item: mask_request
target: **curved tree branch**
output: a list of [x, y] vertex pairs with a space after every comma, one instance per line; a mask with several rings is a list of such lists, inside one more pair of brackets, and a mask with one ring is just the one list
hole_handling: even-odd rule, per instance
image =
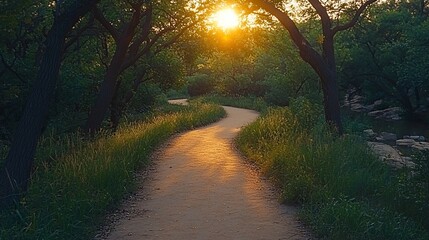
[[95, 6], [92, 10], [92, 12], [94, 16], [100, 23], [111, 35], [115, 41], [116, 42], [120, 41], [119, 40], [119, 34], [118, 32], [113, 26], [105, 17], [101, 11], [96, 7]]
[[359, 8], [355, 13], [352, 19], [348, 22], [342, 25], [336, 26], [334, 29], [333, 27], [333, 32], [334, 36], [337, 32], [341, 31], [346, 30], [352, 27], [356, 24], [359, 19], [361, 15], [365, 10], [368, 6], [377, 1], [378, 0], [369, 0], [367, 1], [359, 7]]
[[[319, 0], [308, 0], [312, 6], [316, 11], [319, 16], [321, 17], [322, 27], [324, 31], [329, 29], [330, 31], [331, 27], [331, 20], [327, 12], [327, 9], [321, 4]], [[325, 32], [324, 35], [326, 35]]]

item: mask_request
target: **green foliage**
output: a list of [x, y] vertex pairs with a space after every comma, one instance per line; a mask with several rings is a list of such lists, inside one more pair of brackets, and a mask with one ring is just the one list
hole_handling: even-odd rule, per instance
[[429, 82], [427, 77], [429, 73], [427, 65], [429, 59], [426, 53], [429, 49], [426, 43], [429, 38], [428, 20], [423, 12], [428, 10], [423, 9], [416, 11], [413, 5], [418, 1], [391, 1], [379, 5], [373, 9], [359, 28], [354, 28], [350, 34], [339, 35], [337, 44], [340, 56], [344, 61], [339, 72], [342, 85], [347, 88], [353, 87], [361, 90], [361, 94], [365, 96], [369, 102], [380, 99], [389, 104], [402, 107], [410, 117], [417, 110], [421, 110], [423, 106], [428, 106], [427, 101]]
[[[427, 219], [427, 212], [421, 211], [412, 211], [427, 206], [419, 202], [427, 201], [427, 188], [406, 187], [407, 191], [400, 187], [400, 174], [392, 170], [376, 158], [370, 151], [363, 140], [357, 136], [347, 135], [338, 138], [332, 135], [323, 121], [321, 114], [321, 107], [310, 102], [303, 98], [292, 101], [290, 108], [279, 108], [269, 109], [267, 113], [256, 121], [243, 129], [236, 141], [239, 148], [247, 157], [261, 166], [265, 173], [281, 186], [285, 201], [303, 204], [302, 216], [320, 237], [330, 239], [426, 239], [429, 235], [428, 229], [424, 229], [422, 219]], [[413, 196], [423, 196], [417, 201]], [[420, 184], [426, 183], [420, 180], [415, 180]], [[413, 206], [406, 209], [400, 206]], [[412, 176], [407, 172], [408, 179]]]
[[416, 220], [427, 228], [429, 230], [429, 223], [427, 220], [429, 216], [429, 151], [422, 152], [424, 153], [419, 152], [414, 155], [413, 158], [414, 163], [416, 164], [414, 168], [402, 170], [398, 177], [398, 186], [400, 195], [396, 198], [395, 207], [410, 216], [417, 216]]
[[193, 101], [207, 103], [213, 103], [221, 105], [236, 107], [255, 110], [260, 112], [264, 112], [267, 110], [268, 106], [266, 102], [261, 98], [253, 97], [233, 97], [229, 96], [213, 95], [209, 95], [195, 99], [191, 100]]
[[418, 239], [420, 240], [427, 239], [428, 234], [417, 228], [415, 223], [411, 220], [399, 214], [394, 212], [387, 208], [381, 207], [375, 208], [364, 202], [353, 199], [342, 197], [328, 200], [328, 201], [318, 205], [305, 206], [301, 214], [302, 218], [307, 222], [312, 225], [315, 231], [321, 236], [326, 239], [338, 240], [347, 239], [383, 239], [387, 240], [391, 239], [400, 240]]
[[189, 83], [188, 86], [188, 93], [191, 97], [204, 95], [210, 93], [214, 90], [214, 86], [213, 82], [208, 75], [204, 74], [199, 74], [187, 78]]
[[182, 61], [178, 55], [174, 51], [170, 50], [166, 50], [159, 53], [155, 56], [149, 60], [150, 67], [150, 71], [154, 77], [154, 81], [159, 84], [162, 89], [164, 90], [180, 86], [184, 84], [183, 79], [183, 71]]
[[163, 94], [162, 90], [159, 86], [158, 84], [148, 83], [146, 83], [139, 87], [132, 100], [129, 104], [129, 112], [132, 113], [136, 113], [145, 112], [158, 105], [164, 101], [165, 103], [166, 101], [165, 97]]
[[275, 105], [281, 106], [285, 106], [289, 105], [290, 94], [289, 96], [290, 85], [289, 83], [283, 74], [276, 74], [274, 71], [273, 73], [266, 77], [266, 83], [268, 86], [269, 91], [265, 94], [265, 97], [266, 101]]
[[175, 88], [169, 89], [166, 93], [166, 95], [168, 99], [182, 99], [189, 98], [189, 95], [187, 90], [187, 86], [183, 86], [179, 88]]
[[221, 107], [205, 104], [198, 104], [185, 107], [168, 107], [167, 114], [159, 114], [144, 121], [123, 126], [113, 135], [99, 136], [94, 142], [88, 142], [78, 135], [65, 138], [59, 140], [54, 136], [43, 139], [38, 151], [39, 160], [37, 166], [37, 171], [33, 178], [28, 192], [17, 207], [13, 209], [1, 209], [0, 220], [0, 239], [86, 239], [90, 238], [106, 211], [120, 201], [125, 194], [133, 189], [133, 172], [148, 165], [150, 153], [161, 143], [174, 133], [212, 122], [226, 114]]

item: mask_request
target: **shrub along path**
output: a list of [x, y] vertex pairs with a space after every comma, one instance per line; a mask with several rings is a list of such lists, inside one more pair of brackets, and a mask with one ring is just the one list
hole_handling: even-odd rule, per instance
[[225, 107], [228, 116], [219, 122], [180, 135], [172, 139], [156, 155], [153, 168], [140, 190], [132, 200], [126, 202], [120, 212], [125, 212], [107, 238], [112, 239], [305, 239], [309, 238], [295, 218], [296, 208], [278, 204], [276, 193], [265, 180], [261, 180], [260, 176], [245, 163], [233, 147], [232, 140], [241, 127], [256, 119], [258, 114], [253, 111], [229, 107]]

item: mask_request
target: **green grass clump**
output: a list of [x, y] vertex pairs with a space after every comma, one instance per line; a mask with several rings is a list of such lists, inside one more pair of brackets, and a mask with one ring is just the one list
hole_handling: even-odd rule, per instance
[[168, 113], [155, 115], [144, 121], [122, 126], [115, 134], [101, 136], [92, 142], [87, 142], [77, 135], [59, 142], [48, 139], [44, 139], [38, 151], [38, 156], [45, 160], [38, 160], [37, 168], [28, 191], [19, 205], [13, 209], [3, 210], [0, 215], [0, 239], [88, 239], [93, 234], [107, 210], [121, 200], [127, 192], [131, 191], [135, 185], [133, 181], [135, 171], [148, 164], [150, 155], [153, 150], [169, 137], [175, 133], [213, 122], [226, 114], [224, 110], [218, 106], [207, 104], [199, 104], [179, 108], [169, 107]]
[[226, 106], [230, 106], [235, 107], [250, 109], [262, 112], [266, 111], [268, 107], [267, 103], [261, 98], [255, 97], [233, 97], [229, 96], [213, 95], [206, 95], [206, 96], [193, 99], [193, 101], [208, 103], [214, 103]]
[[[429, 182], [418, 180], [417, 175], [426, 175], [426, 170], [419, 174], [417, 170], [399, 172], [387, 166], [375, 157], [361, 138], [353, 135], [337, 136], [331, 133], [321, 117], [321, 107], [310, 103], [305, 99], [297, 99], [291, 103], [290, 107], [270, 109], [259, 119], [242, 130], [236, 140], [239, 149], [250, 159], [256, 162], [282, 189], [284, 201], [303, 204], [301, 215], [319, 237], [329, 239], [429, 239], [428, 230], [424, 220], [428, 218], [429, 188], [416, 187]], [[406, 184], [415, 186], [413, 187], [404, 187], [404, 177]]]

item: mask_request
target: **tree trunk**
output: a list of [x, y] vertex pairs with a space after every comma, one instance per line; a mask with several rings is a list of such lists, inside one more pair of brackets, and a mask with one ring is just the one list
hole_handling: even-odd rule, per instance
[[336, 70], [333, 35], [327, 35], [324, 40], [323, 47], [323, 55], [318, 54], [315, 50], [304, 44], [298, 46], [301, 58], [311, 66], [319, 77], [321, 82], [324, 100], [324, 113], [326, 122], [337, 130], [338, 134], [343, 135], [343, 130], [341, 116], [337, 79], [337, 74]]
[[49, 106], [54, 95], [59, 73], [66, 35], [80, 18], [88, 12], [98, 1], [94, 0], [82, 2], [78, 1], [74, 4], [72, 9], [63, 13], [57, 11], [53, 25], [48, 33], [46, 41], [46, 49], [32, 90], [19, 122], [7, 157], [4, 165], [0, 172], [0, 204], [9, 204], [19, 199], [19, 193], [26, 190], [31, 173], [38, 140], [47, 121]]
[[336, 76], [336, 71], [327, 69], [327, 74], [318, 77], [321, 79], [324, 99], [324, 107], [325, 119], [328, 124], [335, 127], [339, 134], [343, 134], [343, 131], [341, 119], [339, 99], [338, 88]]
[[112, 59], [109, 65], [98, 95], [95, 103], [91, 109], [87, 123], [86, 132], [93, 134], [99, 131], [106, 114], [120, 84], [117, 83], [118, 78], [123, 70], [124, 70], [123, 65], [130, 47], [130, 44], [136, 34], [136, 30], [140, 22], [141, 14], [141, 7], [143, 3], [139, 3], [134, 6], [134, 12], [129, 22], [123, 31], [119, 32], [115, 30], [113, 26], [109, 23], [99, 11], [95, 11], [96, 17], [100, 22], [113, 36], [117, 45]]
[[119, 46], [114, 55], [107, 71], [95, 103], [91, 109], [86, 128], [86, 132], [93, 134], [100, 130], [102, 123], [116, 92], [117, 84], [117, 80], [121, 72], [121, 67], [127, 52], [128, 42], [125, 46]]
[[117, 86], [115, 90], [114, 96], [111, 103], [110, 110], [110, 118], [112, 126], [112, 130], [115, 131], [116, 131], [119, 124], [122, 113], [124, 106], [123, 106], [119, 96], [119, 86]]
[[61, 61], [61, 54], [65, 39], [65, 33], [62, 25], [55, 22], [47, 37], [46, 44], [48, 46], [44, 55], [37, 79], [34, 85], [33, 90], [30, 95], [16, 131], [12, 143], [5, 165], [0, 175], [1, 197], [10, 197], [10, 193], [15, 193], [26, 190], [27, 185], [33, 163], [37, 142], [47, 118], [50, 101], [54, 95]]

